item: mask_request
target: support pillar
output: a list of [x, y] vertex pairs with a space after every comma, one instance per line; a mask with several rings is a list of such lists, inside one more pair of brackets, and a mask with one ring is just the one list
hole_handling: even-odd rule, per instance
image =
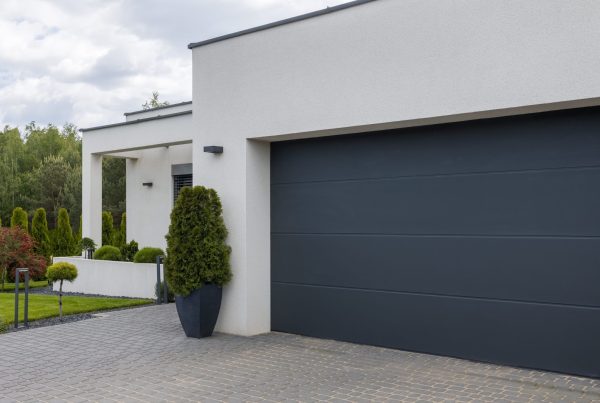
[[85, 142], [84, 140], [82, 158], [82, 219], [83, 223], [82, 230], [82, 236], [91, 238], [95, 241], [97, 245], [101, 245], [102, 236], [102, 156], [86, 152]]

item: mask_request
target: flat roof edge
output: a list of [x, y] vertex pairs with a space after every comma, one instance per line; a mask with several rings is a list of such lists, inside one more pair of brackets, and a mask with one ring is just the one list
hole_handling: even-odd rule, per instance
[[202, 41], [188, 44], [188, 49], [191, 49], [241, 36], [256, 32], [262, 31], [284, 25], [328, 14], [372, 2], [377, 0], [355, 0], [350, 2], [304, 14], [270, 23], [221, 36]]
[[124, 115], [127, 116], [148, 112], [175, 107], [191, 104], [192, 104], [192, 101], [184, 101], [186, 102], [181, 102], [173, 104], [166, 105], [152, 108], [139, 110], [130, 112], [125, 112]]
[[98, 130], [102, 129], [111, 128], [130, 125], [152, 121], [157, 120], [165, 119], [180, 116], [193, 114], [191, 110], [190, 111], [186, 111], [169, 114], [156, 116], [129, 121], [92, 127], [88, 128], [83, 128], [79, 129], [80, 133]]

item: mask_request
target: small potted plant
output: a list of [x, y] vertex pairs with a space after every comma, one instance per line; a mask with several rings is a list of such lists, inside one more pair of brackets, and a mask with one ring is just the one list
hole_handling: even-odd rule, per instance
[[222, 287], [230, 281], [232, 276], [229, 261], [231, 250], [226, 243], [227, 231], [223, 220], [221, 203], [216, 191], [200, 186], [183, 188], [171, 213], [171, 221], [167, 237], [167, 247], [165, 265], [166, 277], [169, 288], [175, 293], [177, 311], [185, 333], [189, 337], [201, 338], [212, 335], [219, 313], [222, 295]]
[[92, 259], [92, 257], [96, 247], [96, 245], [93, 239], [86, 237], [84, 237], [81, 241], [81, 248], [84, 253], [84, 258], [88, 259]]

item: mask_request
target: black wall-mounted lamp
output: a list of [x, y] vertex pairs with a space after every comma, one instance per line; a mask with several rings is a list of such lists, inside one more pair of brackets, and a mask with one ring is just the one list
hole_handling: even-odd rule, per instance
[[216, 154], [222, 154], [223, 152], [223, 147], [221, 146], [205, 146], [204, 148], [204, 152]]
[[153, 182], [145, 182], [141, 184], [145, 187], [147, 187], [151, 188], [153, 186]]

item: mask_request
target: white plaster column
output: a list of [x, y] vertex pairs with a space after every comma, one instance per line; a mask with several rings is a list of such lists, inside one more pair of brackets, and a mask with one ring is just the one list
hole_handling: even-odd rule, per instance
[[246, 253], [245, 259], [246, 269], [246, 315], [247, 319], [246, 328], [246, 333], [250, 335], [263, 333], [271, 330], [271, 285], [270, 266], [271, 262], [270, 207], [270, 143], [250, 140], [246, 142], [246, 222], [245, 231]]
[[[223, 299], [216, 329], [222, 332], [247, 336], [263, 333], [270, 331], [270, 144], [266, 142], [239, 140], [232, 136], [217, 135], [200, 139], [193, 144], [194, 174], [194, 185], [201, 185], [216, 189], [222, 202], [224, 218], [229, 234], [227, 241], [232, 248], [231, 265], [233, 276], [231, 283], [224, 287]], [[223, 154], [218, 155], [202, 152], [205, 145], [217, 145], [225, 147]]]
[[102, 211], [102, 156], [97, 154], [93, 154], [88, 151], [84, 139], [82, 158], [82, 235], [93, 239], [97, 245], [101, 245], [102, 237], [102, 223], [101, 219]]

